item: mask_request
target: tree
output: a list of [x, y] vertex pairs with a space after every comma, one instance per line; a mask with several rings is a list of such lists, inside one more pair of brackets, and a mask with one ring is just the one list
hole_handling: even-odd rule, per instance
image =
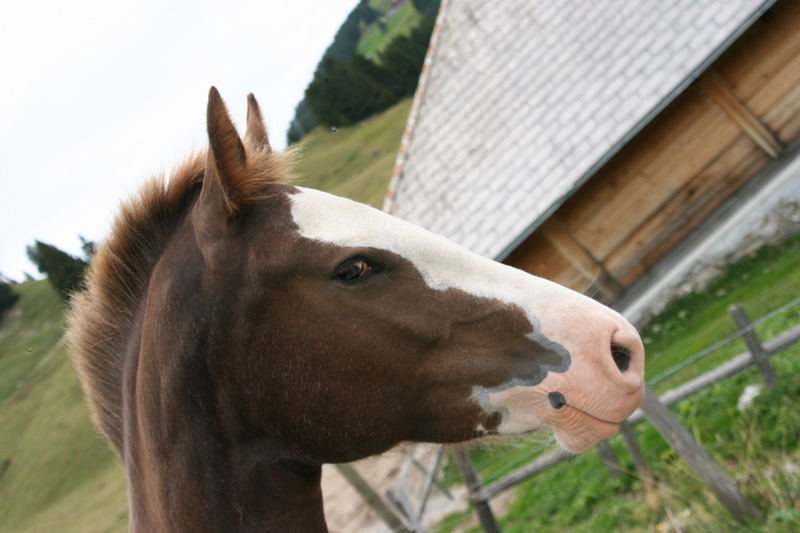
[[295, 109], [295, 115], [291, 123], [287, 136], [287, 144], [291, 144], [298, 141], [313, 129], [317, 124], [313, 114], [304, 97], [298, 104]]
[[2, 319], [2, 313], [6, 310], [12, 307], [19, 297], [13, 290], [10, 281], [0, 274], [0, 322]]
[[79, 238], [81, 242], [81, 248], [83, 252], [84, 256], [86, 262], [90, 262], [94, 255], [96, 251], [97, 245], [94, 241], [91, 241], [80, 235], [79, 234]]
[[412, 0], [412, 3], [415, 9], [420, 13], [424, 13], [430, 10], [431, 11], [439, 6], [440, 0]]
[[362, 56], [355, 54], [351, 59], [345, 62], [329, 58], [324, 59], [319, 66], [312, 82], [306, 90], [305, 98], [318, 123], [328, 126], [346, 126], [359, 121], [387, 108], [397, 101], [397, 95], [380, 81], [383, 72], [381, 68]]
[[41, 273], [46, 274], [50, 283], [65, 299], [69, 297], [69, 294], [79, 287], [87, 262], [80, 258], [71, 255], [54, 246], [37, 240], [33, 245], [27, 247], [27, 253], [29, 257]]

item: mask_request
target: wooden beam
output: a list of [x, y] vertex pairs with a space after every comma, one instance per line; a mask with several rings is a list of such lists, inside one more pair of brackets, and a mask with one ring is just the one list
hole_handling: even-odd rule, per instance
[[597, 443], [596, 449], [610, 476], [614, 478], [619, 478], [623, 472], [622, 467], [621, 467], [614, 451], [607, 440]]
[[729, 307], [728, 310], [738, 329], [741, 331], [743, 339], [747, 345], [754, 362], [761, 372], [768, 387], [773, 387], [777, 382], [777, 376], [768, 359], [769, 355], [766, 352], [754, 330], [752, 324], [743, 307], [739, 303]]
[[724, 473], [720, 467], [697, 442], [686, 429], [649, 388], [645, 386], [645, 393], [641, 407], [647, 418], [684, 461], [692, 470], [715, 495], [737, 521], [744, 523], [752, 519], [761, 518], [761, 514], [757, 507], [743, 495], [736, 484]]
[[624, 287], [606, 268], [604, 264], [599, 260], [559, 221], [555, 217], [551, 217], [540, 228], [541, 233], [565, 259], [588, 281], [587, 288], [594, 286], [601, 290], [607, 301], [615, 299], [622, 291]]
[[709, 69], [699, 80], [700, 86], [704, 88], [713, 100], [750, 138], [772, 158], [777, 158], [783, 150], [783, 146], [776, 136], [746, 104], [741, 101], [721, 75], [713, 69]]
[[639, 445], [632, 428], [628, 422], [623, 422], [620, 426], [620, 432], [628, 448], [635, 465], [638, 476], [642, 482], [645, 493], [645, 499], [649, 507], [653, 510], [659, 512], [662, 508], [661, 499], [656, 487], [655, 481], [647, 463], [644, 455]]
[[490, 496], [488, 496], [482, 487], [474, 469], [468, 452], [460, 448], [456, 448], [451, 451], [462, 478], [469, 492], [471, 500], [474, 506], [484, 533], [500, 533], [500, 529], [495, 518], [490, 506], [489, 501]]
[[492, 498], [504, 491], [509, 489], [525, 480], [558, 464], [564, 461], [575, 457], [575, 455], [560, 448], [557, 448], [539, 456], [532, 462], [516, 470], [489, 486], [483, 489], [487, 498]]
[[335, 467], [343, 477], [345, 477], [369, 506], [384, 522], [392, 531], [407, 533], [413, 533], [413, 530], [402, 521], [383, 500], [361, 476], [351, 464], [336, 464]]

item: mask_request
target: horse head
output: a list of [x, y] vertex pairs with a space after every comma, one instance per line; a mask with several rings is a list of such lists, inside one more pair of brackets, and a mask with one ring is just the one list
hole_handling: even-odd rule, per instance
[[[515, 434], [551, 427], [562, 447], [579, 452], [612, 435], [642, 399], [644, 351], [636, 330], [619, 314], [589, 298], [551, 282], [479, 256], [443, 238], [371, 207], [315, 190], [279, 183], [263, 183], [264, 161], [248, 162], [247, 153], [269, 160], [269, 146], [257, 102], [250, 96], [245, 150], [217, 92], [212, 89], [208, 109], [209, 148], [202, 191], [192, 219], [206, 268], [201, 289], [207, 300], [226, 301], [215, 309], [218, 349], [232, 395], [232, 411], [252, 414], [247, 423], [264, 434], [278, 435], [308, 459], [323, 462], [347, 461], [382, 451], [401, 441], [456, 442], [491, 434]], [[178, 278], [183, 271], [180, 265], [170, 275]]]

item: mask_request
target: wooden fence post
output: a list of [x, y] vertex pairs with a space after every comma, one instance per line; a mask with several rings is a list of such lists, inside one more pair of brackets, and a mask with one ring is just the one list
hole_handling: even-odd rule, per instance
[[743, 522], [753, 518], [760, 518], [761, 514], [754, 504], [744, 496], [738, 488], [724, 473], [704, 449], [694, 439], [688, 431], [660, 401], [656, 395], [646, 385], [644, 397], [641, 408], [648, 419], [702, 481], [710, 488], [717, 498], [729, 511], [736, 520]]
[[378, 515], [387, 525], [394, 532], [413, 533], [413, 530], [406, 525], [391, 509], [383, 500], [378, 493], [374, 491], [355, 469], [351, 464], [335, 464], [336, 469], [345, 477], [361, 496], [364, 500]]
[[777, 377], [769, 361], [768, 355], [755, 332], [749, 319], [745, 311], [741, 305], [735, 304], [728, 308], [729, 313], [737, 327], [741, 331], [743, 339], [747, 346], [753, 360], [761, 372], [768, 387], [774, 386], [777, 382]]
[[628, 422], [623, 422], [620, 426], [620, 431], [627, 446], [636, 468], [638, 476], [642, 481], [645, 492], [645, 498], [649, 507], [655, 511], [661, 510], [661, 499], [655, 485], [655, 481], [644, 456], [639, 446], [632, 428]]
[[482, 527], [485, 533], [500, 533], [499, 527], [491, 510], [488, 499], [484, 493], [469, 457], [469, 453], [462, 449], [452, 449], [453, 457], [470, 494], [470, 498], [475, 507]]
[[596, 447], [599, 455], [606, 467], [609, 474], [614, 478], [619, 478], [622, 473], [622, 469], [616, 456], [608, 441], [599, 441]]

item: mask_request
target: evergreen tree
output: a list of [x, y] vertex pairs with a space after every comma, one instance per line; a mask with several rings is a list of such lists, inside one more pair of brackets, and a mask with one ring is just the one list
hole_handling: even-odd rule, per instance
[[415, 9], [420, 13], [423, 13], [434, 10], [434, 7], [437, 11], [441, 0], [412, 0], [412, 3]]
[[287, 133], [287, 144], [291, 144], [298, 141], [313, 129], [317, 124], [313, 114], [304, 97], [298, 104], [295, 109], [295, 115], [290, 125], [289, 131]]
[[78, 288], [87, 264], [83, 259], [71, 255], [54, 246], [37, 240], [33, 245], [27, 247], [27, 253], [29, 257], [41, 273], [46, 274], [51, 285], [66, 299], [72, 291]]
[[383, 71], [367, 59], [359, 55], [355, 55], [348, 61], [344, 62], [329, 58], [323, 60], [305, 94], [305, 98], [318, 123], [328, 126], [343, 126], [352, 124], [370, 116], [392, 105], [397, 99], [397, 95], [379, 81]]
[[13, 290], [10, 281], [0, 274], [0, 321], [2, 321], [2, 316], [4, 311], [12, 307], [19, 297]]
[[97, 246], [95, 242], [89, 240], [79, 235], [79, 238], [81, 242], [81, 248], [83, 252], [86, 262], [90, 262], [94, 255], [96, 251]]

